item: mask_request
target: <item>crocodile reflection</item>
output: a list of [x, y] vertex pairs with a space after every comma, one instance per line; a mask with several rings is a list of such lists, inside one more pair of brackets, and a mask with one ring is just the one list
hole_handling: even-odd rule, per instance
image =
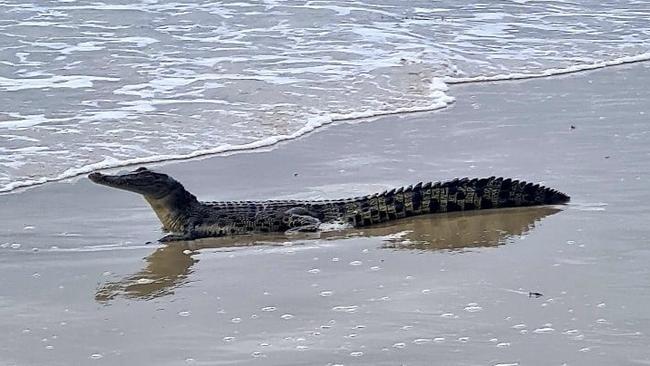
[[560, 209], [553, 207], [536, 207], [493, 210], [487, 211], [413, 217], [388, 224], [359, 229], [352, 229], [300, 236], [266, 235], [211, 238], [185, 242], [177, 242], [159, 248], [145, 258], [146, 266], [139, 272], [114, 282], [104, 283], [96, 292], [95, 299], [99, 302], [107, 302], [118, 296], [134, 299], [151, 299], [174, 293], [174, 289], [188, 282], [193, 266], [198, 260], [192, 254], [201, 249], [216, 248], [231, 248], [247, 246], [276, 245], [283, 245], [289, 241], [310, 240], [317, 238], [321, 240], [347, 239], [357, 237], [376, 237], [382, 241], [382, 248], [387, 248], [426, 251], [462, 251], [471, 248], [500, 246], [519, 236], [526, 235], [544, 217], [557, 213]]

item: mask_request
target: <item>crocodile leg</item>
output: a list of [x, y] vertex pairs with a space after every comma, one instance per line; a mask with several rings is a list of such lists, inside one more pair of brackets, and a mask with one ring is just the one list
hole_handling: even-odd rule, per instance
[[289, 229], [285, 233], [302, 232], [313, 232], [317, 231], [321, 221], [316, 217], [308, 210], [304, 208], [300, 207], [296, 207], [286, 211], [284, 214], [283, 221]]
[[173, 232], [157, 240], [162, 243], [164, 242], [183, 241], [187, 241], [196, 239], [200, 237], [199, 233], [195, 230], [196, 226], [196, 221], [194, 218], [190, 218], [186, 227], [181, 231], [177, 232]]
[[290, 215], [288, 218], [288, 223], [290, 227], [285, 233], [302, 232], [313, 232], [317, 231], [321, 221], [315, 217], [300, 215]]

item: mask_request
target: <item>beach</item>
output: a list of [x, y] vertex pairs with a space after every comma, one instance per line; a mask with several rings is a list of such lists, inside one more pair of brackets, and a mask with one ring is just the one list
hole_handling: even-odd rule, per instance
[[360, 230], [335, 228], [316, 234], [232, 237], [162, 245], [156, 242], [163, 234], [153, 212], [139, 195], [95, 185], [82, 176], [0, 196], [0, 277], [2, 281], [0, 296], [0, 359], [3, 365], [369, 365], [642, 365], [650, 363], [650, 330], [649, 207], [644, 204], [650, 197], [649, 63], [640, 63], [548, 78], [452, 85], [449, 93], [457, 99], [448, 109], [337, 122], [300, 137], [264, 149], [148, 165], [177, 179], [201, 200], [323, 199], [357, 196], [424, 181], [442, 181], [458, 177], [504, 176], [543, 184], [569, 194], [569, 205], [417, 217]]

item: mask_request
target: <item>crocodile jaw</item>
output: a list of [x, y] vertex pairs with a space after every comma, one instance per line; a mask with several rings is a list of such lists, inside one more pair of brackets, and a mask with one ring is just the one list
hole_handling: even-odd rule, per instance
[[135, 174], [113, 175], [108, 175], [97, 172], [88, 175], [88, 178], [94, 183], [114, 188], [129, 191], [147, 196], [151, 195], [156, 196], [162, 195], [166, 192], [162, 192], [154, 187], [154, 185], [150, 180], [144, 179]]
[[109, 175], [105, 175], [98, 172], [88, 174], [88, 178], [93, 182], [98, 184], [120, 189], [131, 190], [129, 184], [126, 179], [120, 176]]

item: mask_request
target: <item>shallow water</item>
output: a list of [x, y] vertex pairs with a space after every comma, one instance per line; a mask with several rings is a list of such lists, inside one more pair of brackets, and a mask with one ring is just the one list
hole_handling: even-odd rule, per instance
[[571, 204], [557, 208], [493, 211], [476, 214], [418, 218], [360, 231], [329, 231], [318, 237], [276, 237], [203, 240], [180, 246], [145, 244], [161, 236], [155, 216], [138, 196], [92, 184], [86, 179], [57, 183], [1, 197], [0, 300], [0, 359], [7, 365], [138, 364], [391, 365], [395, 364], [524, 365], [577, 365], [646, 364], [650, 361], [649, 262], [649, 192], [648, 65], [641, 64], [557, 78], [454, 87], [459, 102], [447, 110], [415, 116], [382, 118], [369, 123], [342, 124], [264, 152], [182, 162], [158, 167], [180, 180], [201, 199], [332, 198], [371, 192], [429, 179], [442, 180], [458, 176], [504, 175], [540, 182], [572, 195]]
[[[83, 363], [100, 358], [107, 364], [248, 363], [264, 357], [263, 364], [369, 364], [407, 360], [426, 360], [430, 352], [452, 355], [456, 352], [479, 352], [485, 357], [497, 356], [523, 330], [534, 332], [534, 323], [522, 327], [513, 308], [546, 306], [545, 299], [529, 298], [529, 291], [540, 291], [538, 283], [517, 284], [484, 279], [482, 271], [490, 268], [473, 261], [503, 258], [503, 254], [475, 251], [482, 247], [515, 246], [546, 217], [560, 211], [551, 207], [486, 212], [481, 214], [443, 215], [404, 220], [401, 224], [345, 232], [325, 233], [320, 238], [252, 237], [234, 239], [208, 239], [190, 243], [146, 249], [132, 247], [126, 251], [45, 250], [35, 253], [11, 254], [22, 265], [4, 265], [7, 283], [27, 284], [28, 293], [23, 293], [24, 286], [7, 288], [5, 308], [18, 313], [7, 324], [4, 352], [18, 364], [56, 364]], [[149, 251], [140, 268], [133, 268], [133, 257]], [[495, 328], [486, 329], [475, 321], [497, 323]], [[23, 347], [33, 348], [32, 352], [17, 356]], [[499, 319], [510, 310], [515, 319]], [[471, 272], [460, 268], [470, 264]]]
[[638, 1], [510, 1], [491, 4], [472, 1], [406, 1], [291, 1], [231, 2], [152, 0], [107, 2], [55, 0], [34, 2], [2, 0], [0, 8], [0, 88], [0, 191], [134, 162], [148, 162], [236, 149], [253, 148], [297, 137], [321, 125], [345, 118], [441, 108], [453, 102], [444, 82], [543, 74], [648, 58], [650, 24], [646, 3]]

